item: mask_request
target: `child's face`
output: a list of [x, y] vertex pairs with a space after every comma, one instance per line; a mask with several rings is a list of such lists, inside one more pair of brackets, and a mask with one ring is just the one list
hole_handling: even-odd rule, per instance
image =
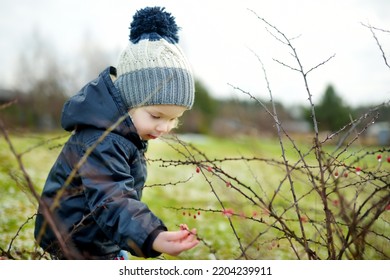
[[131, 109], [129, 112], [135, 127], [142, 140], [149, 140], [156, 139], [161, 136], [169, 132], [176, 127], [178, 120], [188, 108], [182, 106], [172, 105], [154, 105], [152, 106], [145, 106], [137, 108]]

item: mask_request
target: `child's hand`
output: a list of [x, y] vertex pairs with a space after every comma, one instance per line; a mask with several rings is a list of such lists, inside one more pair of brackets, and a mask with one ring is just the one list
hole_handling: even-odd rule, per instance
[[188, 225], [186, 224], [180, 224], [180, 230], [184, 230], [189, 231]]
[[156, 251], [174, 256], [178, 255], [182, 252], [190, 249], [196, 246], [199, 242], [196, 236], [196, 229], [189, 230], [187, 225], [180, 225], [180, 231], [169, 231], [161, 232], [156, 238], [153, 243], [153, 249]]

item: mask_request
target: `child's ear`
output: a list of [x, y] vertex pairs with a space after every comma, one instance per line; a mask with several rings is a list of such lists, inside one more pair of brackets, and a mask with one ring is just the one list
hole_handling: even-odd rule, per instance
[[180, 120], [179, 119], [178, 117], [176, 120], [175, 118], [175, 121], [173, 129], [177, 129], [181, 124]]

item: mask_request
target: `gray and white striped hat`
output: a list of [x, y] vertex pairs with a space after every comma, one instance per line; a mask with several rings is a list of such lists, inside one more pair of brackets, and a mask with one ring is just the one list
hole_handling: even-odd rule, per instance
[[124, 101], [129, 109], [142, 106], [159, 105], [178, 105], [186, 107], [190, 110], [194, 101], [194, 80], [191, 68], [182, 50], [178, 44], [179, 38], [177, 34], [178, 30], [175, 19], [171, 14], [164, 11], [164, 8], [156, 7], [147, 7], [136, 12], [131, 23], [130, 28], [129, 44], [120, 56], [117, 68], [117, 78], [114, 83], [121, 93]]

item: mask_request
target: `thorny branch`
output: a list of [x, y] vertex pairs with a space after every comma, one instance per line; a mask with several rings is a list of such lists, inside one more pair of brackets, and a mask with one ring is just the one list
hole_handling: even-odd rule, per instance
[[[367, 247], [384, 259], [390, 259], [389, 243], [390, 238], [387, 232], [376, 226], [378, 221], [389, 227], [390, 223], [384, 214], [390, 204], [390, 174], [379, 165], [373, 169], [366, 167], [357, 174], [356, 169], [366, 158], [378, 154], [390, 153], [389, 149], [384, 148], [371, 151], [362, 150], [350, 152], [354, 144], [378, 116], [376, 112], [382, 106], [388, 106], [390, 101], [384, 102], [335, 132], [330, 133], [321, 141], [308, 79], [308, 74], [330, 61], [334, 55], [306, 71], [301, 63], [297, 51], [289, 38], [275, 26], [251, 11], [265, 25], [267, 30], [277, 41], [285, 46], [295, 60], [297, 66], [292, 66], [276, 59], [274, 61], [285, 67], [297, 72], [302, 76], [311, 109], [314, 131], [313, 144], [305, 153], [284, 128], [278, 116], [266, 70], [259, 56], [255, 55], [261, 64], [272, 106], [271, 110], [259, 99], [238, 87], [233, 88], [247, 95], [265, 109], [274, 121], [282, 155], [282, 160], [253, 156], [228, 157], [213, 159], [194, 145], [185, 142], [176, 137], [166, 142], [182, 159], [147, 159], [152, 163], [159, 163], [164, 168], [190, 165], [198, 167], [206, 186], [210, 189], [217, 202], [217, 209], [204, 207], [170, 207], [176, 211], [199, 211], [213, 215], [225, 216], [240, 251], [238, 258], [251, 259], [263, 254], [259, 249], [266, 244], [285, 250], [288, 245], [297, 258], [322, 259], [364, 258]], [[0, 128], [12, 153], [15, 157], [28, 187], [36, 200], [41, 201], [22, 162], [22, 156], [32, 151], [36, 146], [30, 148], [21, 153], [17, 153], [0, 118]], [[282, 172], [280, 183], [268, 187], [275, 191], [268, 197], [263, 188], [259, 191], [261, 172], [256, 168], [260, 163], [273, 167], [275, 173]], [[253, 163], [253, 178], [241, 178], [238, 173], [226, 170], [225, 165], [231, 162], [244, 164], [245, 169], [250, 169]], [[66, 255], [73, 253], [67, 251], [65, 240], [56, 229], [56, 222], [52, 220], [51, 210], [43, 203], [43, 209], [46, 220], [57, 236]], [[239, 207], [251, 206], [257, 214], [248, 214], [230, 210], [223, 195], [230, 195]], [[213, 256], [218, 259], [218, 251], [214, 246], [212, 236], [208, 237], [198, 234], [197, 237]], [[390, 68], [385, 54], [375, 32], [390, 32], [385, 30], [362, 24], [370, 30], [382, 54], [386, 66]], [[177, 186], [191, 181], [195, 177], [191, 175], [188, 179], [148, 185], [147, 187]], [[63, 187], [64, 190], [95, 147], [89, 149]], [[299, 158], [293, 163], [288, 156], [285, 137]], [[339, 143], [329, 152], [325, 145], [343, 133]], [[4, 254], [11, 258], [11, 248], [22, 227], [18, 231]], [[96, 146], [111, 131], [110, 129], [97, 141]], [[222, 183], [226, 187], [221, 191], [218, 183]], [[308, 205], [308, 200], [315, 201], [315, 205]], [[15, 103], [2, 105], [0, 110]], [[286, 181], [289, 187], [288, 193], [284, 187]], [[56, 202], [61, 198], [61, 191], [57, 196]], [[244, 223], [250, 223], [250, 227], [244, 227]], [[123, 120], [119, 119], [112, 129]], [[321, 253], [322, 248], [326, 250], [326, 254]], [[361, 124], [368, 119], [367, 124]], [[75, 228], [82, 225], [82, 221]]]
[[376, 35], [375, 31], [378, 31], [386, 33], [390, 33], [390, 31], [374, 27], [369, 24], [360, 23], [364, 26], [368, 28], [371, 32], [374, 39], [375, 40], [378, 47], [382, 55], [385, 64], [389, 69], [390, 67], [390, 66], [387, 60], [386, 54], [385, 53], [379, 40]]

